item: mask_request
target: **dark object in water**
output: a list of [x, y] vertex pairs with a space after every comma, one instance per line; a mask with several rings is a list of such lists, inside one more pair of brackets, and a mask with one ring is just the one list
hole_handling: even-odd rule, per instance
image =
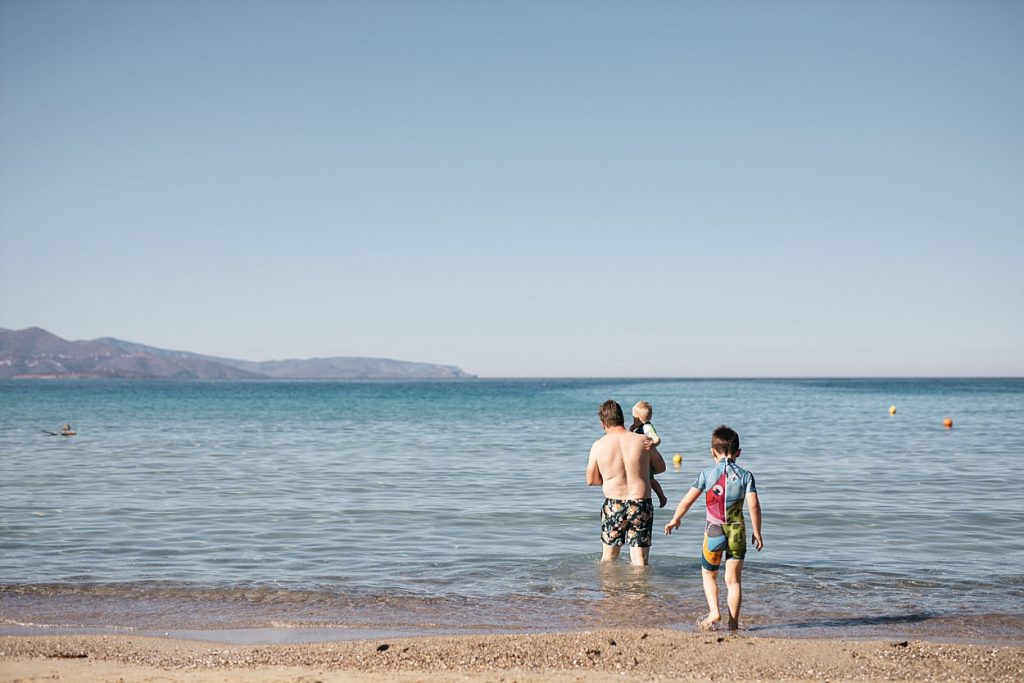
[[70, 424], [64, 424], [59, 432], [54, 432], [46, 430], [41, 430], [43, 433], [54, 436], [63, 436], [68, 437], [76, 435], [77, 432], [73, 430]]

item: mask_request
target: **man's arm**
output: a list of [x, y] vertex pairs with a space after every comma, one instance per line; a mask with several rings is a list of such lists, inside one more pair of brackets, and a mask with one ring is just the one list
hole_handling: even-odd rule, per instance
[[603, 484], [603, 479], [598, 465], [595, 451], [595, 447], [592, 447], [589, 458], [586, 475], [586, 481], [588, 486], [599, 486]]
[[757, 493], [752, 492], [747, 495], [746, 499], [750, 512], [751, 522], [753, 529], [753, 541], [756, 548], [759, 552], [763, 547], [763, 542], [761, 534], [761, 509]]
[[651, 456], [650, 463], [652, 469], [655, 474], [663, 473], [666, 469], [666, 464], [662, 456], [655, 446], [652, 445], [649, 449], [650, 455]]

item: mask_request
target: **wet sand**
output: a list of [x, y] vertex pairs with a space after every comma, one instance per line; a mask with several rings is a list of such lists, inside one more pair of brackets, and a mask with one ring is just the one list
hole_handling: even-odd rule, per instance
[[81, 681], [85, 683], [124, 681], [150, 681], [190, 683], [291, 681], [297, 683], [348, 681], [488, 681], [581, 682], [635, 680], [707, 681], [712, 680], [952, 680], [1024, 681], [1024, 647], [951, 644], [917, 641], [869, 641], [760, 638], [738, 634], [619, 629], [603, 631], [537, 634], [407, 638], [260, 646], [221, 645], [216, 643], [127, 636], [9, 636], [0, 638], [0, 681]]

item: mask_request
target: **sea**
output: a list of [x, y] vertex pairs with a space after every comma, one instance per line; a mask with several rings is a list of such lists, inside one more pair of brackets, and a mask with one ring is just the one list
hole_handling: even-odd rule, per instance
[[[913, 638], [1024, 645], [1024, 379], [519, 379], [292, 381], [57, 380], [0, 382], [0, 634], [129, 633], [255, 644], [412, 635], [543, 632], [631, 627], [691, 630], [707, 610], [699, 576], [704, 507], [699, 501], [670, 538], [659, 532], [701, 469], [710, 465], [710, 433], [723, 423], [741, 436], [741, 465], [754, 473], [763, 512], [764, 550], [750, 549], [744, 567], [743, 634], [786, 637]], [[671, 502], [657, 511], [650, 567], [599, 562], [601, 489], [585, 485], [590, 444], [602, 435], [596, 408], [611, 397], [628, 409], [639, 399], [651, 402], [668, 469], [659, 478]], [[76, 436], [51, 435], [67, 422]]]

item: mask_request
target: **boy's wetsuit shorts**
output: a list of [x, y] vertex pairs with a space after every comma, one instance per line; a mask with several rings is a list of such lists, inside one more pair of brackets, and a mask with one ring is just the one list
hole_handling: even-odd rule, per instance
[[701, 560], [703, 568], [710, 571], [717, 571], [720, 567], [724, 553], [726, 560], [731, 559], [744, 560], [746, 551], [746, 535], [745, 526], [742, 521], [729, 523], [723, 525], [707, 521]]
[[612, 546], [620, 546], [627, 544], [632, 547], [651, 547], [654, 516], [653, 500], [647, 499], [626, 500], [606, 499], [603, 506], [601, 515], [602, 523], [601, 539], [604, 544]]

